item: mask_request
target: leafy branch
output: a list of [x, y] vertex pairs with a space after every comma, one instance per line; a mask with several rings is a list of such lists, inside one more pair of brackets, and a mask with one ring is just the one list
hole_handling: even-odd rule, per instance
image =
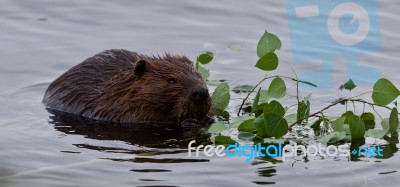
[[[239, 107], [237, 114], [237, 116], [240, 116], [240, 112], [242, 111], [243, 107], [248, 100], [251, 94], [254, 93], [257, 88], [259, 88], [262, 83], [267, 80], [272, 78], [276, 78], [279, 77], [289, 79], [295, 82], [296, 82], [296, 89], [298, 90], [298, 84], [299, 82], [310, 85], [316, 87], [318, 87], [314, 84], [309, 82], [296, 79], [296, 78], [284, 76], [278, 75], [273, 76], [265, 77], [252, 88], [242, 101], [241, 105]], [[298, 97], [298, 91], [297, 92], [297, 99]]]
[[[379, 79], [374, 85], [372, 91], [346, 98], [341, 98], [333, 102], [316, 112], [311, 113], [311, 108], [310, 95], [301, 100], [299, 97], [299, 83], [306, 84], [310, 86], [317, 87], [316, 85], [310, 82], [298, 79], [298, 77], [292, 66], [290, 66], [296, 78], [287, 76], [277, 75], [263, 77], [254, 87], [246, 86], [248, 92], [242, 101], [237, 112], [237, 117], [230, 118], [225, 110], [229, 104], [230, 96], [230, 90], [229, 85], [225, 82], [218, 85], [212, 95], [214, 106], [221, 120], [211, 125], [207, 132], [215, 134], [215, 143], [222, 144], [229, 144], [235, 141], [230, 138], [229, 129], [233, 128], [239, 131], [237, 138], [246, 141], [258, 141], [263, 140], [266, 142], [276, 139], [284, 139], [290, 128], [296, 125], [303, 126], [308, 124], [309, 119], [320, 118], [311, 125], [316, 129], [324, 128], [334, 130], [326, 130], [318, 140], [323, 143], [333, 143], [339, 141], [349, 141], [367, 136], [375, 138], [382, 138], [390, 134], [397, 133], [399, 126], [398, 112], [396, 99], [400, 96], [400, 92], [396, 86], [386, 78]], [[275, 70], [279, 64], [279, 59], [275, 52], [281, 48], [282, 44], [279, 38], [273, 34], [266, 31], [260, 39], [257, 46], [257, 54], [259, 58], [255, 65], [255, 67], [268, 73]], [[283, 79], [296, 82], [296, 98], [297, 104], [285, 108], [279, 100], [285, 97], [287, 89], [285, 81]], [[199, 56], [197, 60], [196, 67], [205, 80], [208, 80], [210, 73], [203, 65], [207, 64], [212, 60], [213, 54], [208, 52]], [[346, 105], [346, 112], [339, 116], [329, 120], [326, 116], [325, 111], [339, 104]], [[375, 129], [375, 114], [365, 111], [365, 105], [369, 105], [382, 120], [382, 129]], [[347, 111], [347, 104], [350, 102], [354, 107], [355, 112], [356, 103], [364, 104], [364, 108], [362, 114], [355, 114], [351, 111]], [[351, 79], [339, 87], [340, 90], [354, 90], [357, 86]], [[391, 110], [389, 118], [382, 118], [380, 114], [375, 110], [375, 106]], [[253, 98], [253, 103], [249, 106], [250, 110], [243, 111], [245, 106], [249, 101], [254, 92], [256, 94]], [[367, 101], [358, 97], [371, 93], [372, 102]], [[265, 81], [272, 79], [267, 89], [263, 88]], [[292, 107], [296, 107], [296, 113], [287, 114]], [[225, 131], [228, 131], [228, 136], [220, 134]], [[396, 107], [389, 107], [393, 102]]]
[[295, 125], [300, 123], [300, 122], [309, 118], [318, 116], [318, 114], [322, 114], [322, 113], [330, 108], [339, 104], [344, 104], [347, 102], [358, 102], [370, 105], [371, 106], [376, 106], [385, 108], [389, 110], [393, 110], [390, 107], [386, 106], [379, 105], [366, 101], [362, 99], [343, 98], [342, 98], [341, 98], [333, 102], [329, 105], [318, 111], [309, 115], [308, 118], [303, 118], [291, 124], [289, 127], [293, 127]]

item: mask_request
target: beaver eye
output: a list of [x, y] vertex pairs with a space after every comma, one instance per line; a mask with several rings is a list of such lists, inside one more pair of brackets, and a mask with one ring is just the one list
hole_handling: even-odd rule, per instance
[[168, 82], [172, 84], [176, 83], [176, 80], [174, 78], [170, 78], [169, 77]]

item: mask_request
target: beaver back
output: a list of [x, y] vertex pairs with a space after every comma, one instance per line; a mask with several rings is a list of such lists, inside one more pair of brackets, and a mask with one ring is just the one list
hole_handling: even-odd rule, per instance
[[179, 122], [187, 118], [192, 118], [200, 120], [205, 117], [210, 110], [211, 106], [211, 100], [205, 83], [194, 69], [191, 61], [185, 57], [178, 56], [174, 56], [167, 54], [163, 57], [148, 56], [142, 55], [126, 50], [107, 50], [87, 59], [66, 72], [50, 84], [44, 96], [43, 101], [48, 108], [78, 115], [98, 120], [105, 121], [128, 123], [160, 122], [173, 123]]

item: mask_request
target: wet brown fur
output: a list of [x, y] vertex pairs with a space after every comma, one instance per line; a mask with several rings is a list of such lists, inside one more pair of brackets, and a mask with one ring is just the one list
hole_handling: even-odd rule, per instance
[[[200, 121], [206, 118], [211, 106], [211, 100], [207, 92], [207, 97], [200, 101], [193, 101], [190, 96], [195, 91], [199, 89], [207, 89], [206, 84], [195, 70], [192, 62], [187, 58], [183, 56], [174, 56], [167, 54], [163, 57], [148, 56], [125, 50], [107, 50], [87, 59], [66, 72], [50, 84], [44, 96], [43, 101], [48, 108], [78, 115], [97, 120], [124, 123], [145, 123], [149, 122], [166, 123], [179, 123], [186, 119], [195, 119]], [[139, 60], [144, 60], [146, 65], [143, 74], [135, 74], [135, 66]]]

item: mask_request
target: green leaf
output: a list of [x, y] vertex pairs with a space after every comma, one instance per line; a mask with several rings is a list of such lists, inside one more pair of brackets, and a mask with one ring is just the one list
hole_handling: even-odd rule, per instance
[[217, 111], [217, 115], [219, 115], [225, 110], [229, 103], [230, 99], [229, 85], [225, 82], [220, 84], [219, 84], [214, 91], [212, 95], [212, 99], [214, 106]]
[[366, 130], [375, 128], [375, 116], [370, 112], [366, 112], [364, 113], [360, 116], [363, 120], [366, 126]]
[[199, 64], [197, 67], [197, 72], [201, 75], [202, 79], [206, 81], [210, 76], [210, 71], [203, 66]]
[[281, 116], [277, 114], [270, 114], [264, 117], [267, 132], [268, 136], [272, 137], [279, 138], [287, 134], [288, 130], [288, 124], [286, 120]]
[[220, 117], [221, 117], [226, 120], [229, 120], [230, 118], [230, 116], [229, 112], [225, 111], [220, 112], [222, 111], [219, 110], [216, 110], [216, 114]]
[[398, 111], [396, 107], [394, 108], [393, 108], [390, 114], [389, 120], [390, 132], [397, 132], [398, 126], [399, 128], [399, 124]]
[[388, 118], [386, 118], [382, 120], [381, 125], [383, 130], [387, 130], [389, 133], [390, 129], [390, 122], [389, 124], [390, 119]]
[[204, 65], [205, 64], [207, 64], [213, 60], [213, 53], [211, 52], [206, 52], [202, 54], [197, 57], [197, 62], [198, 62]]
[[295, 81], [309, 85], [314, 87], [318, 87], [318, 86], [310, 82], [296, 79], [291, 79], [294, 81]]
[[[297, 121], [299, 121], [303, 119], [303, 120], [307, 120], [310, 113], [310, 104], [309, 100], [304, 100], [298, 103], [297, 114]], [[304, 121], [300, 122], [302, 124], [303, 122]]]
[[271, 71], [275, 70], [278, 66], [279, 59], [277, 55], [274, 53], [268, 53], [266, 54], [258, 60], [255, 66], [256, 67], [264, 71]]
[[265, 32], [261, 38], [260, 39], [257, 46], [257, 54], [259, 58], [263, 57], [266, 53], [275, 52], [273, 51], [278, 50], [281, 48], [282, 44], [279, 38], [275, 35], [266, 31]]
[[368, 130], [365, 134], [366, 136], [378, 139], [383, 138], [390, 130], [389, 119], [385, 118], [387, 119], [383, 119], [381, 124], [382, 128], [383, 129], [372, 129]]
[[265, 138], [267, 137], [267, 133], [264, 117], [264, 115], [261, 115], [257, 117], [254, 121], [254, 125], [257, 130], [257, 134], [262, 137]]
[[213, 123], [209, 128], [207, 132], [210, 133], [218, 134], [228, 129], [226, 125], [223, 123], [218, 121], [218, 122]]
[[233, 92], [238, 93], [247, 93], [252, 91], [254, 87], [255, 86], [247, 85], [240, 85], [242, 86], [237, 86], [232, 89]]
[[220, 145], [229, 145], [237, 143], [228, 136], [224, 136], [220, 135], [221, 136], [216, 136], [215, 139], [215, 144]]
[[346, 118], [344, 123], [347, 124], [348, 124], [348, 120], [350, 116], [354, 115], [355, 114], [351, 111], [346, 111], [348, 112], [341, 114], [343, 115], [341, 116]]
[[365, 135], [368, 137], [375, 138], [375, 139], [379, 139], [385, 136], [385, 135], [389, 132], [384, 130], [378, 129], [368, 129], [370, 130], [366, 131]]
[[244, 121], [239, 125], [238, 130], [239, 131], [251, 132], [257, 129], [255, 128], [254, 123], [254, 119], [249, 119], [245, 121]]
[[356, 115], [353, 115], [348, 118], [349, 128], [350, 126], [350, 131], [352, 139], [354, 139], [363, 138], [365, 134], [365, 126], [364, 122], [360, 117]]
[[258, 109], [255, 108], [257, 107], [259, 102], [260, 96], [261, 87], [260, 87], [254, 99], [252, 106], [252, 112], [254, 112]]
[[[345, 137], [346, 139], [346, 132], [344, 131], [340, 131], [342, 132], [337, 132], [339, 133], [335, 135], [327, 142], [330, 143], [335, 143], [339, 141], [344, 139]], [[337, 133], [336, 131], [335, 133]]]
[[285, 96], [286, 92], [286, 85], [284, 81], [284, 80], [279, 77], [277, 77], [273, 79], [269, 87], [268, 91], [268, 95], [275, 98], [281, 98]]
[[346, 90], [350, 90], [350, 91], [356, 87], [356, 86], [352, 80], [350, 78], [350, 80], [345, 83], [346, 84], [341, 85], [339, 89], [341, 90], [346, 89]]
[[245, 141], [252, 141], [253, 139], [256, 135], [256, 134], [249, 132], [240, 132], [238, 136], [239, 139]]
[[319, 142], [323, 144], [332, 143], [338, 142], [339, 141], [345, 138], [346, 137], [346, 133], [343, 131], [339, 132], [334, 132], [330, 134], [324, 136], [318, 139]]
[[216, 86], [217, 86], [222, 82], [223, 82], [225, 81], [217, 80], [208, 80], [206, 81], [207, 85]]
[[388, 79], [382, 78], [375, 83], [373, 87], [373, 91], [372, 98], [375, 104], [384, 106], [390, 103], [396, 99], [400, 94], [400, 92]]
[[245, 121], [249, 120], [250, 119], [255, 119], [254, 116], [238, 116], [240, 117], [236, 117], [230, 120], [230, 122], [231, 122], [229, 126], [231, 127], [229, 128], [235, 128], [239, 127], [239, 125]]
[[321, 119], [323, 120], [323, 124], [324, 130], [327, 130], [328, 129], [330, 124], [330, 120], [328, 118], [324, 117]]
[[338, 118], [332, 122], [331, 126], [334, 131], [338, 132], [345, 131], [344, 127], [345, 119], [347, 118], [343, 117], [339, 117], [341, 118]]
[[296, 122], [297, 120], [297, 115], [295, 112], [294, 114], [290, 114], [285, 116], [284, 118], [287, 120], [288, 124], [291, 124]]
[[320, 118], [314, 122], [310, 127], [315, 131], [319, 131], [321, 128], [321, 126], [320, 125], [323, 120]]
[[282, 117], [284, 116], [286, 111], [285, 110], [283, 107], [278, 101], [274, 100], [269, 103], [268, 104], [264, 109], [263, 112], [264, 116], [266, 116], [270, 114], [276, 114]]
[[258, 104], [262, 104], [267, 103], [269, 102], [271, 98], [268, 94], [268, 90], [261, 90], [259, 91], [260, 95]]
[[258, 105], [257, 104], [256, 111], [259, 112], [259, 111], [263, 112], [264, 108], [269, 104], [267, 103], [262, 103]]
[[347, 135], [351, 135], [349, 124], [344, 123], [346, 124], [343, 125], [343, 129], [344, 128]]

